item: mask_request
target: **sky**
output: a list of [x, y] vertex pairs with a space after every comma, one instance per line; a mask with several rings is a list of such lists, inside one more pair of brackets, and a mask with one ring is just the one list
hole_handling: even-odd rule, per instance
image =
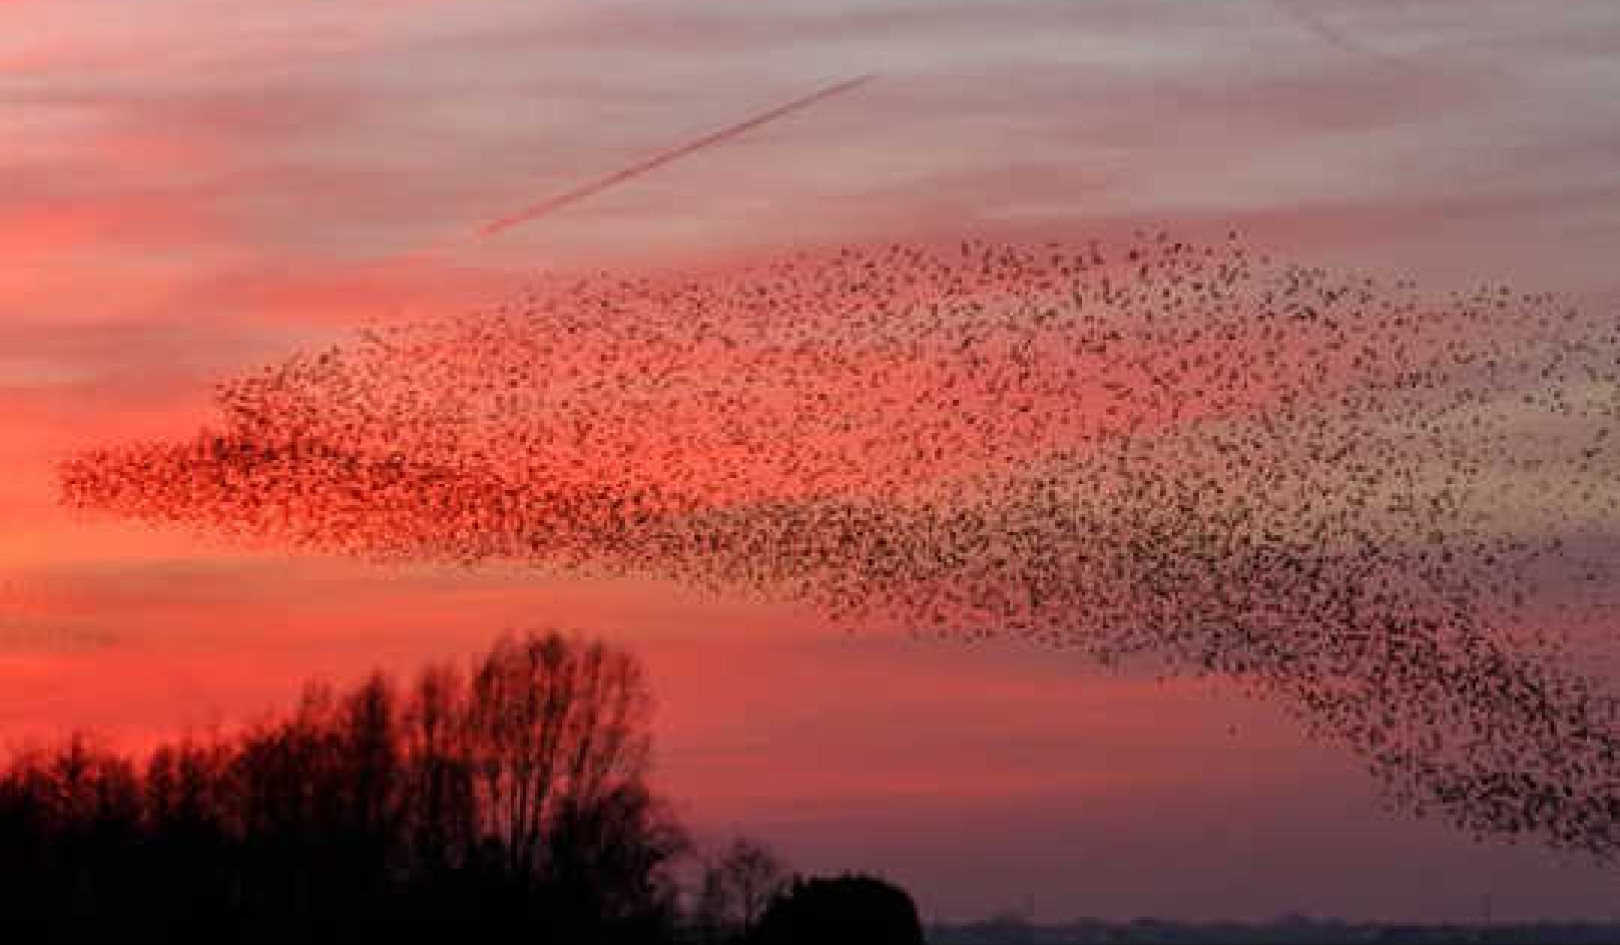
[[[505, 628], [557, 625], [602, 634], [644, 656], [657, 694], [658, 782], [705, 836], [759, 835], [801, 870], [877, 870], [907, 885], [927, 917], [968, 917], [1017, 908], [1047, 920], [1074, 916], [1265, 917], [1290, 912], [1401, 919], [1496, 916], [1614, 916], [1616, 877], [1575, 858], [1486, 843], [1387, 809], [1352, 757], [1309, 741], [1277, 710], [1206, 682], [1144, 683], [1020, 643], [985, 647], [832, 632], [812, 613], [646, 582], [568, 580], [507, 568], [380, 567], [321, 557], [253, 553], [61, 509], [54, 466], [75, 450], [133, 439], [184, 436], [209, 417], [217, 380], [376, 324], [498, 305], [538, 273], [703, 266], [795, 248], [899, 238], [1105, 234], [1144, 225], [1197, 234], [1240, 229], [1253, 244], [1303, 261], [1454, 288], [1503, 281], [1600, 311], [1620, 302], [1620, 8], [1609, 0], [606, 0], [391, 0], [261, 3], [190, 0], [0, 0], [0, 589], [0, 739], [89, 725], [137, 743], [174, 731], [249, 717], [286, 702], [311, 674], [338, 678], [475, 652]], [[839, 81], [871, 74], [873, 80], [521, 225], [487, 230], [543, 200]]]

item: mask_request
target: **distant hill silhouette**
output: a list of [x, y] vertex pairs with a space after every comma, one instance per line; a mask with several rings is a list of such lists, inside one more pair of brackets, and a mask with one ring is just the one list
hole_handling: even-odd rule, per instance
[[1487, 924], [1356, 922], [1295, 916], [1267, 922], [1189, 922], [1144, 918], [1128, 921], [1080, 919], [1064, 923], [1036, 924], [1012, 917], [975, 922], [930, 924], [927, 937], [931, 945], [1613, 945], [1620, 942], [1620, 922], [1522, 921]]

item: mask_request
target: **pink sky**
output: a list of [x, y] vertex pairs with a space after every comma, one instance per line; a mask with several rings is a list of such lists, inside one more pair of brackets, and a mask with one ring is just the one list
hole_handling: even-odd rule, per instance
[[[475, 650], [506, 627], [554, 624], [601, 632], [646, 656], [659, 694], [660, 781], [705, 832], [761, 834], [802, 869], [878, 869], [909, 885], [927, 915], [969, 916], [1034, 902], [1037, 914], [1267, 916], [1290, 910], [1394, 918], [1475, 916], [1488, 894], [1498, 915], [1610, 915], [1615, 876], [1531, 849], [1486, 846], [1382, 808], [1351, 758], [1309, 743], [1277, 712], [1202, 683], [1158, 686], [1102, 675], [1063, 657], [1011, 644], [976, 648], [832, 634], [804, 612], [709, 599], [655, 584], [561, 582], [511, 570], [396, 569], [225, 551], [184, 536], [70, 516], [55, 505], [54, 461], [78, 448], [141, 437], [184, 437], [208, 416], [213, 381], [378, 320], [425, 317], [495, 303], [537, 271], [711, 263], [782, 248], [894, 237], [1058, 233], [1082, 239], [1142, 222], [1200, 235], [1239, 226], [1255, 244], [1305, 261], [1417, 278], [1442, 289], [1491, 281], [1565, 293], [1597, 311], [1620, 300], [1620, 9], [1610, 0], [1265, 0], [580, 2], [13, 0], [0, 5], [0, 453], [0, 736], [88, 724], [132, 737], [249, 715], [286, 700], [307, 675], [342, 676]], [[878, 80], [486, 240], [479, 226], [841, 78], [868, 73]]]

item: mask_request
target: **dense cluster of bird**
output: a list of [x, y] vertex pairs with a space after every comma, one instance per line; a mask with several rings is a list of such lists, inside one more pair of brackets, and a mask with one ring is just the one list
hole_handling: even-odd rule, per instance
[[732, 269], [543, 280], [510, 306], [427, 324], [375, 328], [348, 345], [304, 354], [221, 386], [222, 425], [188, 442], [119, 446], [74, 457], [61, 470], [67, 502], [279, 547], [402, 559], [519, 560], [564, 572], [654, 575], [708, 588], [809, 603], [850, 626], [888, 626], [972, 640], [1015, 636], [1165, 673], [1217, 674], [1288, 707], [1314, 735], [1353, 747], [1397, 801], [1482, 834], [1518, 835], [1611, 858], [1620, 853], [1620, 701], [1568, 648], [1612, 630], [1615, 565], [1605, 540], [1620, 522], [1614, 427], [1620, 415], [1620, 326], [1499, 285], [1431, 297], [1414, 287], [1276, 261], [1233, 238], [1200, 245], [1142, 233], [1124, 245], [978, 242], [813, 251]]

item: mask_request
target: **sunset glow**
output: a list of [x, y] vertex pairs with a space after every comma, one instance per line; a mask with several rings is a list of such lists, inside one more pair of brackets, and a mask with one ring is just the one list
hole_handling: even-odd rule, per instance
[[[767, 513], [848, 503], [894, 531], [921, 528], [923, 500], [979, 475], [1024, 483], [1073, 452], [1066, 486], [1099, 482], [1085, 463], [1126, 432], [1177, 453], [1171, 484], [1216, 482], [1226, 458], [1198, 430], [1263, 428], [1290, 463], [1343, 429], [1396, 443], [1402, 365], [1446, 363], [1448, 383], [1403, 476], [1431, 486], [1468, 462], [1453, 519], [1475, 548], [1558, 548], [1525, 565], [1539, 590], [1498, 630], [1514, 639], [1564, 633], [1569, 672], [1620, 693], [1613, 633], [1620, 581], [1614, 426], [1620, 238], [1620, 8], [1608, 0], [1275, 0], [524, 2], [243, 3], [238, 0], [10, 0], [0, 13], [0, 732], [18, 744], [83, 726], [140, 749], [177, 732], [242, 726], [289, 702], [309, 676], [345, 681], [481, 652], [505, 630], [554, 627], [594, 633], [643, 657], [656, 701], [654, 780], [698, 832], [758, 834], [805, 871], [878, 871], [906, 885], [925, 917], [1270, 917], [1292, 912], [1380, 919], [1477, 919], [1487, 898], [1498, 916], [1615, 918], [1615, 866], [1533, 842], [1474, 837], [1390, 804], [1359, 754], [1313, 738], [1292, 704], [1249, 698], [1241, 673], [1153, 678], [1153, 666], [1109, 670], [1029, 634], [964, 641], [922, 619], [926, 588], [1015, 585], [1003, 572], [944, 571], [886, 585], [865, 626], [824, 605], [847, 590], [832, 579], [795, 595], [734, 580]], [[1157, 236], [1256, 260], [1231, 312], [1247, 316], [1292, 280], [1388, 302], [1400, 327], [1279, 320], [1208, 338], [1135, 323], [1100, 292], [1162, 290], [1124, 252]], [[620, 555], [612, 537], [556, 539], [592, 567], [536, 566], [541, 505], [600, 502], [601, 494], [644, 496], [672, 533], [732, 541], [733, 559]], [[1108, 254], [1076, 281], [1033, 292], [1016, 266], [976, 266], [979, 253]], [[1310, 456], [1314, 478], [1280, 479], [1275, 492], [1323, 490], [1322, 511], [1383, 471], [1362, 456]], [[1242, 384], [1127, 397], [1232, 348], [1254, 355]], [[490, 378], [533, 377], [524, 396], [444, 406]], [[1068, 312], [1044, 328], [973, 328], [986, 312]], [[1357, 384], [1392, 391], [1365, 427], [1349, 423]], [[553, 310], [585, 327], [545, 338], [524, 315]], [[1057, 635], [1075, 616], [1033, 604], [1018, 617]], [[858, 271], [872, 259], [902, 278], [883, 299]], [[1508, 354], [1570, 373], [1524, 384]], [[1014, 515], [988, 499], [938, 508]], [[391, 424], [433, 400], [435, 423]], [[1091, 351], [1098, 325], [1119, 325], [1117, 343]], [[781, 289], [788, 270], [839, 273]], [[1501, 443], [1451, 450], [1480, 427]]]

